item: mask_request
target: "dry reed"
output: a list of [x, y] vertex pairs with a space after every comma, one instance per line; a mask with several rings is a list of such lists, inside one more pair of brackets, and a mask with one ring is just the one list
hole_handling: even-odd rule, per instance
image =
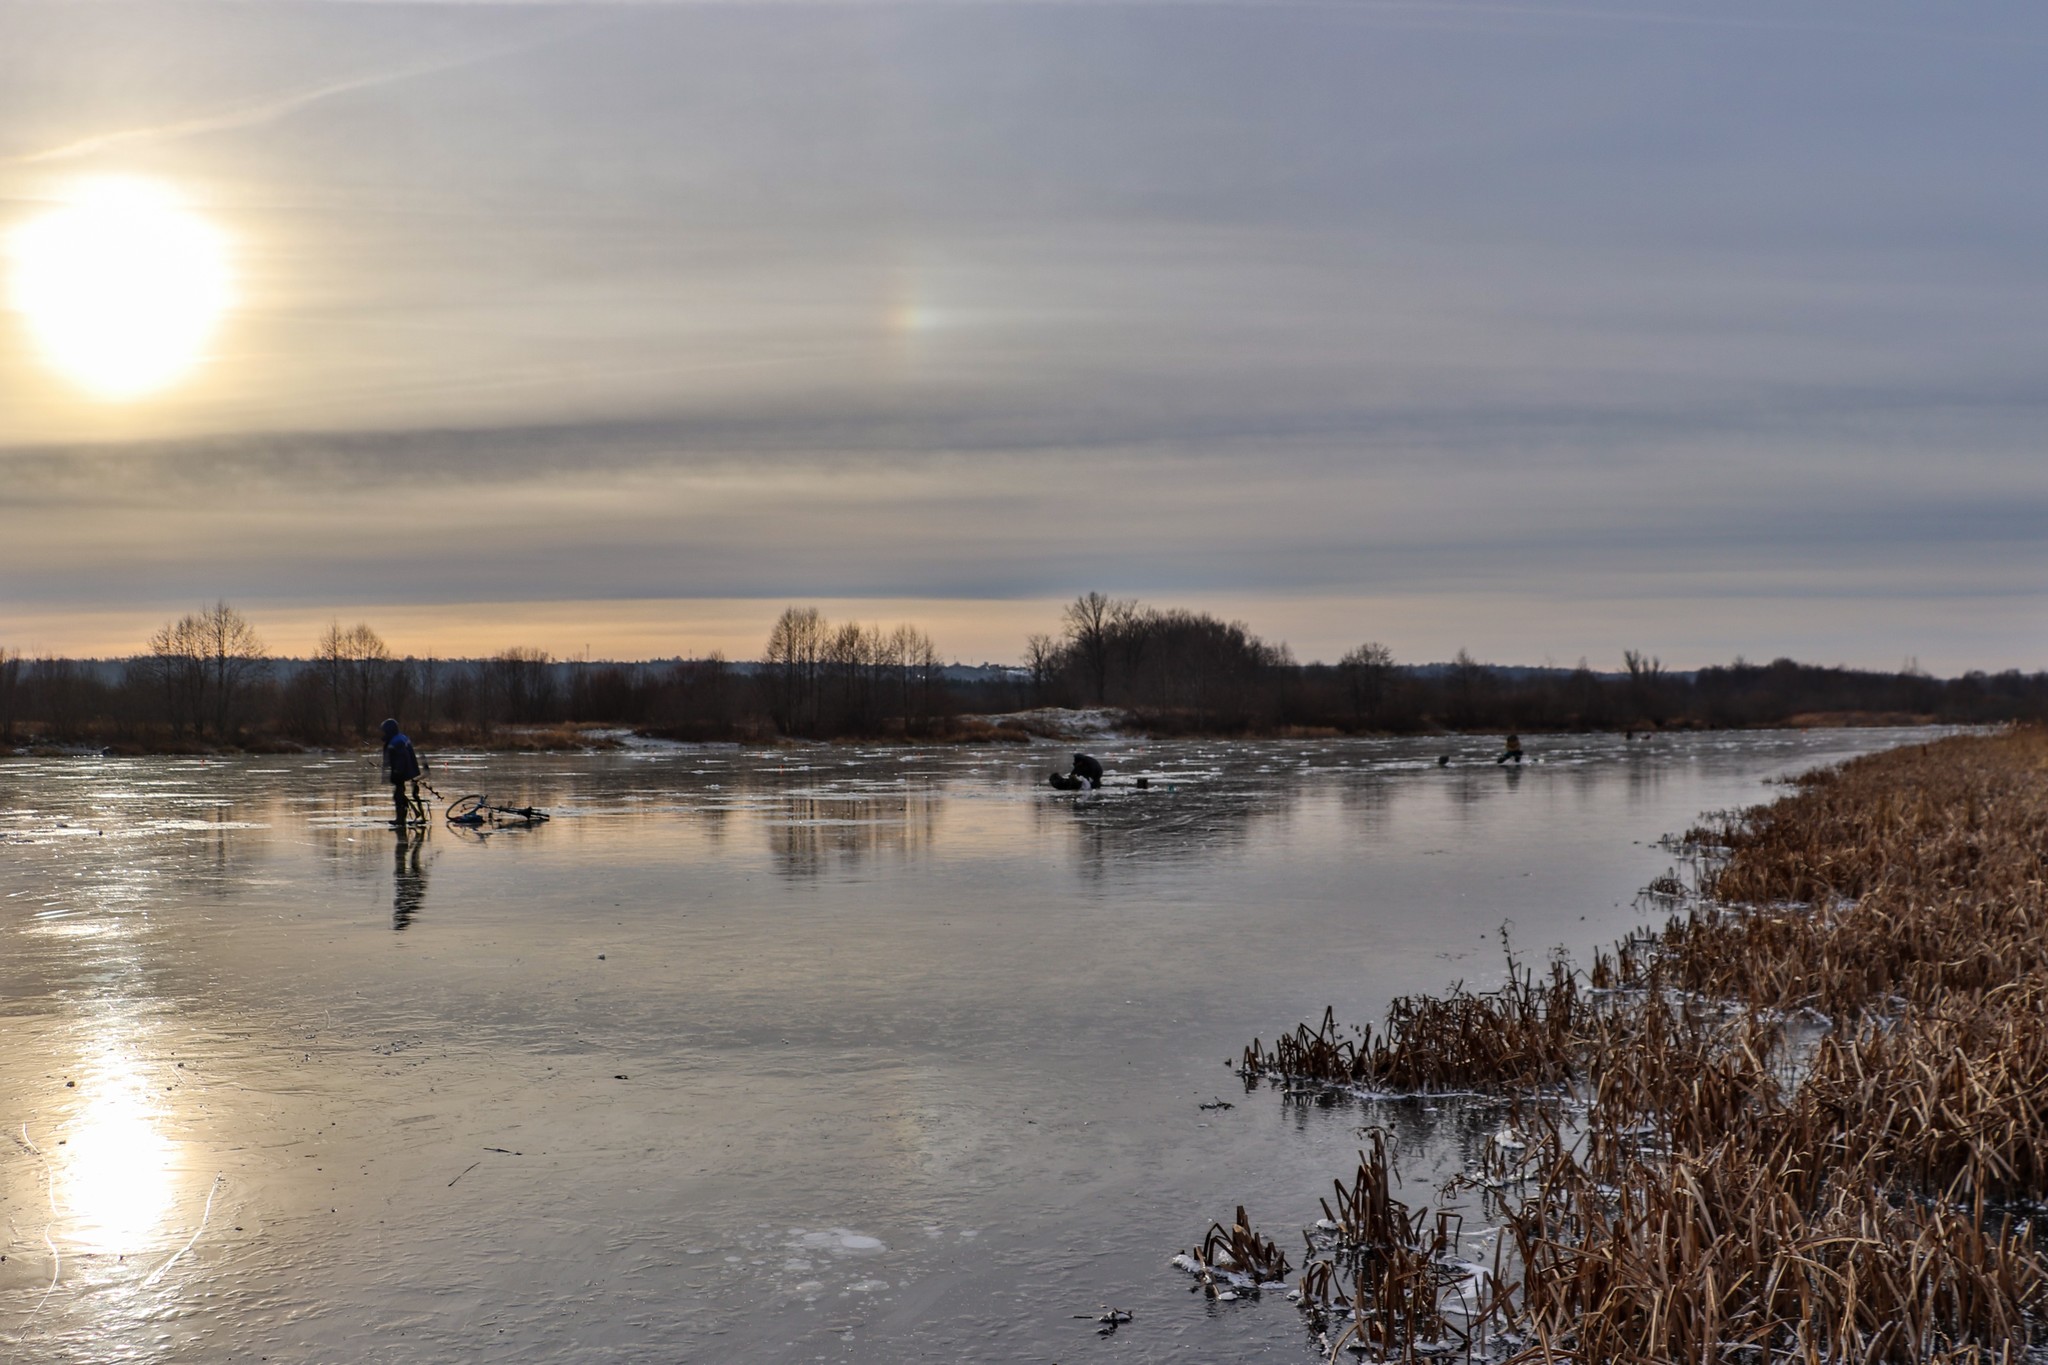
[[1712, 851], [1695, 898], [1674, 877], [1658, 879], [1647, 903], [1684, 911], [1598, 955], [1584, 975], [1557, 960], [1542, 974], [1513, 962], [1501, 989], [1396, 1000], [1383, 1027], [1340, 1032], [1334, 1013], [1242, 1058], [1245, 1080], [1371, 1092], [1484, 1092], [1515, 1100], [1503, 1132], [1444, 1196], [1475, 1195], [1498, 1233], [1490, 1272], [1458, 1264], [1455, 1220], [1404, 1205], [1381, 1132], [1312, 1230], [1298, 1296], [1312, 1332], [1334, 1359], [1346, 1349], [1404, 1361], [1442, 1352], [1525, 1365], [2020, 1361], [2034, 1343], [2048, 1288], [2048, 1264], [2029, 1214], [2048, 1192], [2048, 733], [2023, 729], [1877, 754], [1804, 778], [1778, 803], [1716, 819], [1685, 842]]
[[1284, 1252], [1272, 1239], [1260, 1236], [1252, 1228], [1244, 1207], [1240, 1204], [1230, 1227], [1214, 1222], [1201, 1245], [1176, 1257], [1174, 1263], [1196, 1277], [1196, 1287], [1212, 1298], [1236, 1298], [1240, 1292], [1256, 1294], [1261, 1287], [1283, 1281], [1292, 1268]]

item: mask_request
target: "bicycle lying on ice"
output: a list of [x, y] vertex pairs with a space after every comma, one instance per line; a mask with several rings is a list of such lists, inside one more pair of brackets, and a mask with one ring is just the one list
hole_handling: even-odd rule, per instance
[[[531, 806], [514, 806], [492, 801], [488, 795], [479, 793], [461, 796], [447, 803], [442, 817], [448, 825], [469, 829], [529, 826], [547, 822], [550, 818], [547, 811]], [[406, 783], [404, 788], [405, 824], [423, 826], [431, 824], [432, 815], [428, 802], [446, 802], [445, 797], [421, 776]]]
[[444, 818], [451, 825], [473, 828], [484, 826], [531, 825], [547, 822], [550, 818], [548, 813], [536, 807], [519, 807], [494, 803], [484, 793], [461, 796], [448, 804]]

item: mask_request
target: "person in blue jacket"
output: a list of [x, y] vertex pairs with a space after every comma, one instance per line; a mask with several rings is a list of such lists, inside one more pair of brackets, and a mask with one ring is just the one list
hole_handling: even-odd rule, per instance
[[[380, 726], [383, 742], [381, 770], [392, 786], [394, 806], [393, 828], [403, 828], [407, 822], [412, 800], [417, 800], [417, 781], [422, 773], [422, 766], [409, 738], [402, 733], [397, 719], [387, 718]], [[412, 784], [410, 800], [408, 794], [408, 784]]]

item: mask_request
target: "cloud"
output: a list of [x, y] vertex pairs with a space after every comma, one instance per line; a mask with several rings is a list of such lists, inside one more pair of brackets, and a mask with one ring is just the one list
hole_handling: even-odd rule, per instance
[[[542, 620], [539, 603], [804, 600], [1054, 602], [1088, 586], [1277, 621], [1305, 653], [1400, 622], [1405, 653], [1576, 654], [1623, 632], [1669, 657], [1813, 617], [1890, 663], [1936, 632], [2012, 656], [2042, 621], [2041, 353], [2048, 284], [2036, 244], [2048, 217], [2031, 138], [2043, 109], [2024, 14], [1951, 22], [1945, 45], [1879, 31], [1896, 9], [1689, 10], [1623, 5], [1342, 5], [734, 5], [535, 10], [543, 28], [506, 37], [503, 7], [156, 7], [129, 25], [64, 11], [64, 37], [0, 43], [0, 115], [50, 171], [92, 154], [191, 174], [245, 247], [249, 299], [199, 386], [118, 418], [69, 404], [0, 341], [0, 567], [24, 611], [231, 598], [252, 608]], [[277, 89], [226, 97], [250, 71]]]
[[[1473, 466], [1447, 479], [1439, 448], [1361, 447], [1325, 436], [1213, 433], [1170, 443], [870, 451], [792, 449], [779, 429], [759, 446], [709, 443], [700, 428], [645, 424], [359, 434], [43, 453], [9, 460], [13, 526], [0, 566], [40, 594], [114, 594], [143, 577], [204, 592], [339, 593], [367, 600], [704, 595], [1059, 596], [1074, 582], [1111, 582], [1155, 594], [1226, 591], [1329, 592], [1369, 584], [1402, 591], [1622, 583], [1643, 594], [1717, 583], [1728, 593], [1950, 594], [2038, 582], [2048, 478], [2001, 459], [1925, 466], [1865, 459], [1852, 481], [1827, 464], [1773, 468], [1772, 458], [1727, 459], [1717, 432], [1664, 433], [1655, 460], [1588, 457], [1579, 431], [1547, 450], [1525, 443], [1521, 461], [1471, 456], [1469, 428], [1450, 442]], [[822, 425], [842, 433], [857, 424], [844, 415]]]
[[526, 51], [596, 28], [601, 20], [585, 18], [571, 24], [551, 22], [542, 31], [394, 67], [388, 67], [243, 100], [209, 111], [153, 123], [90, 134], [35, 151], [0, 160], [0, 167], [49, 165], [131, 151], [159, 143], [256, 127], [283, 119], [322, 102], [408, 81], [420, 80]]

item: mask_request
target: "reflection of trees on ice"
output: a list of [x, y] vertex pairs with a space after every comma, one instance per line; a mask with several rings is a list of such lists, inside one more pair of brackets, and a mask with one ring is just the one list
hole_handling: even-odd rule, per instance
[[765, 822], [777, 870], [792, 877], [818, 876], [834, 868], [852, 868], [886, 855], [905, 862], [932, 847], [938, 822], [939, 797], [926, 791], [901, 791], [871, 795], [821, 796], [791, 796]]

